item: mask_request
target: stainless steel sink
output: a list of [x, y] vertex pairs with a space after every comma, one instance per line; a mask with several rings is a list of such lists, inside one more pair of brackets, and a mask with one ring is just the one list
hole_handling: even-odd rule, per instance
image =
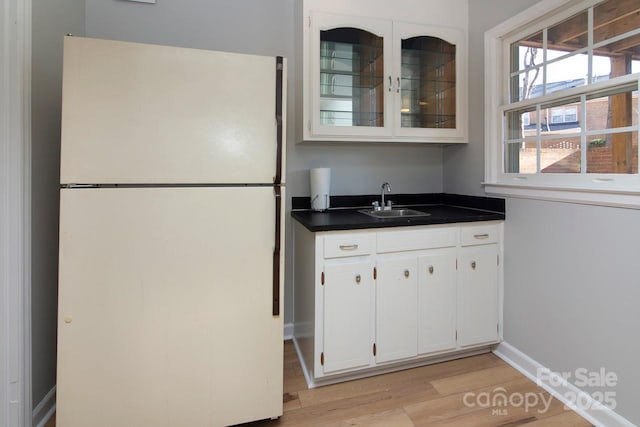
[[368, 210], [370, 209], [359, 210], [359, 212], [376, 218], [387, 218], [410, 217], [419, 217], [430, 216], [430, 214], [425, 212], [417, 211], [412, 209], [400, 208], [395, 209], [387, 210]]

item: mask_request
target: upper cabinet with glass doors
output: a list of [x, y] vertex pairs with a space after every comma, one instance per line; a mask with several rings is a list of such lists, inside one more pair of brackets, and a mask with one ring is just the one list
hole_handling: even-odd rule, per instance
[[452, 143], [467, 142], [466, 32], [462, 29], [413, 24], [390, 20], [311, 12], [308, 19], [308, 27], [304, 33], [303, 141], [369, 141], [439, 143]]
[[391, 46], [392, 24], [388, 21], [321, 14], [315, 14], [312, 21], [311, 44], [316, 47], [310, 51], [312, 79], [312, 107], [311, 128], [313, 134], [329, 136], [358, 136], [367, 135], [381, 137], [391, 135], [391, 98], [384, 93], [388, 88], [386, 68], [391, 61]]
[[464, 34], [462, 30], [394, 22], [394, 67], [393, 74], [396, 79], [394, 103], [395, 120], [394, 135], [403, 138], [430, 139], [426, 142], [466, 142], [466, 74]]

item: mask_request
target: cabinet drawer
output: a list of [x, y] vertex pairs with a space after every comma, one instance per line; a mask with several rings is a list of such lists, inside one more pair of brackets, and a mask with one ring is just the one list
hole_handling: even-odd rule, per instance
[[489, 225], [469, 226], [461, 226], [461, 245], [464, 246], [480, 245], [484, 244], [495, 243], [498, 241], [498, 226], [494, 224]]
[[382, 231], [377, 233], [377, 253], [439, 248], [456, 246], [457, 242], [457, 228], [453, 227], [442, 228], [394, 231]]
[[357, 256], [372, 254], [375, 250], [375, 234], [371, 233], [346, 233], [348, 234], [331, 235], [324, 237], [324, 258], [331, 258]]

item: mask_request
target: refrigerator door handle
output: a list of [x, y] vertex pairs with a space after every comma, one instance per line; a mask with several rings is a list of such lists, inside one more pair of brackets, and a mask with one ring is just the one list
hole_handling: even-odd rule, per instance
[[284, 59], [280, 56], [276, 56], [276, 83], [275, 110], [277, 130], [276, 151], [276, 169], [274, 179], [274, 185], [280, 185], [282, 180], [282, 164], [283, 142], [283, 81]]
[[282, 178], [283, 133], [283, 82], [284, 60], [282, 56], [276, 56], [276, 83], [275, 110], [277, 130], [276, 153], [276, 169], [274, 178], [275, 206], [275, 240], [273, 257], [272, 310], [273, 316], [280, 316], [280, 275], [281, 237], [281, 190], [280, 186]]
[[281, 239], [281, 190], [280, 186], [274, 186], [275, 198], [275, 241], [273, 257], [273, 271], [272, 312], [273, 316], [280, 316], [280, 273]]

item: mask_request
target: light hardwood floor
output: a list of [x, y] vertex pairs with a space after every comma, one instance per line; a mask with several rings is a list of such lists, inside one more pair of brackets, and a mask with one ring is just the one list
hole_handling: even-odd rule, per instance
[[[574, 427], [591, 425], [535, 384], [493, 354], [486, 354], [437, 364], [309, 390], [306, 385], [300, 365], [292, 342], [288, 340], [285, 344], [284, 377], [284, 414], [279, 420], [251, 423], [250, 426], [366, 426], [370, 427], [455, 426], [489, 426], [511, 427], [525, 424], [529, 427], [553, 426]], [[500, 394], [508, 397], [512, 404], [506, 406], [482, 407], [484, 397], [492, 399]], [[533, 403], [536, 397], [539, 403], [526, 409], [519, 401], [519, 395]], [[56, 427], [54, 418], [44, 427]]]

